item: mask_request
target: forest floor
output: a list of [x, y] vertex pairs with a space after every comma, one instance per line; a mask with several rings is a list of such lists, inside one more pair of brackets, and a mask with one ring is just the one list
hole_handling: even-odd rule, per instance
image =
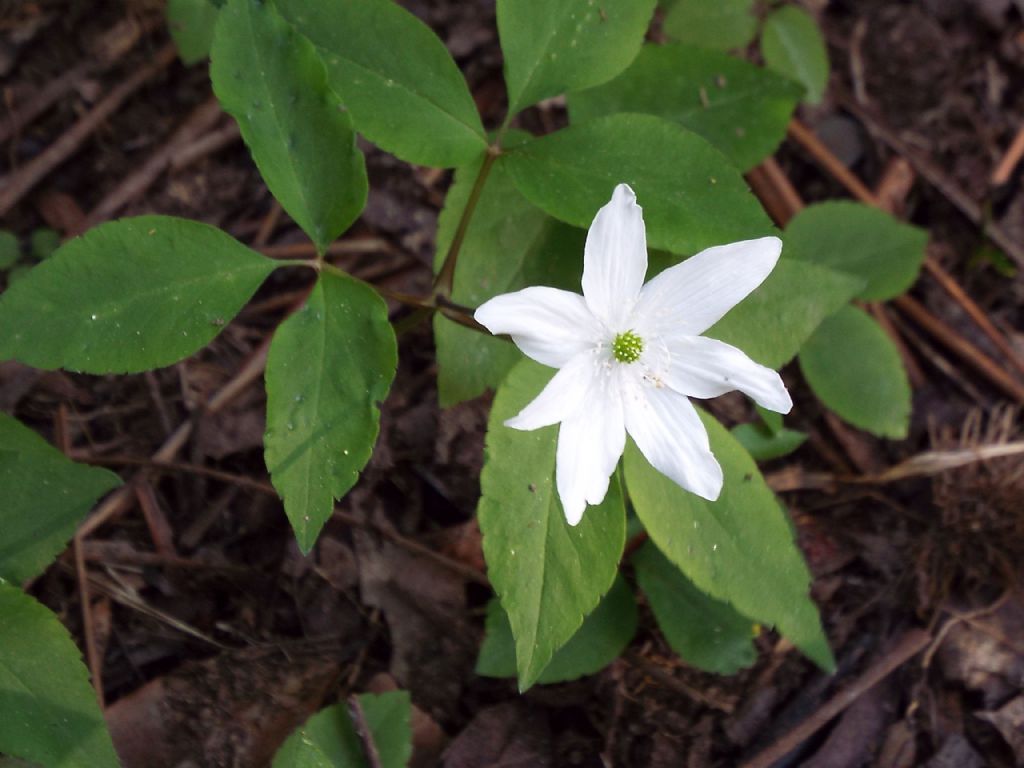
[[[452, 766], [862, 766], [1024, 766], [1024, 512], [1024, 461], [1018, 456], [893, 478], [885, 470], [932, 449], [985, 446], [1020, 440], [1024, 377], [1024, 164], [1006, 156], [1024, 123], [1024, 6], [1007, 0], [925, 0], [921, 3], [814, 1], [829, 43], [833, 79], [822, 106], [801, 109], [787, 142], [749, 180], [773, 214], [793, 202], [858, 197], [931, 232], [927, 267], [908, 297], [871, 309], [899, 343], [915, 392], [909, 438], [885, 442], [843, 424], [817, 404], [795, 369], [783, 371], [797, 402], [792, 425], [811, 435], [800, 451], [762, 467], [792, 514], [839, 670], [826, 676], [771, 631], [759, 636], [757, 665], [728, 679], [690, 669], [672, 654], [643, 605], [640, 630], [625, 655], [596, 676], [518, 694], [514, 683], [473, 674], [489, 591], [474, 517], [489, 397], [440, 410], [429, 323], [402, 335], [399, 368], [373, 459], [307, 558], [299, 553], [264, 466], [262, 361], [269, 335], [309, 287], [304, 272], [277, 272], [208, 349], [174, 366], [138, 376], [91, 377], [0, 363], [0, 407], [38, 430], [75, 459], [115, 468], [134, 490], [118, 504], [102, 506], [79, 543], [83, 569], [70, 548], [31, 588], [71, 629], [101, 685], [114, 740], [127, 766], [263, 766], [294, 726], [324, 704], [354, 692], [407, 689], [415, 706], [415, 764]], [[185, 68], [174, 56], [159, 4], [38, 0], [4, 5], [0, 20], [0, 196], [10, 205], [2, 226], [44, 250], [48, 228], [65, 237], [110, 218], [153, 212], [201, 219], [274, 256], [311, 254], [309, 242], [272, 201], [233, 125], [212, 100], [206, 64]], [[366, 144], [370, 200], [359, 222], [331, 249], [332, 259], [354, 274], [407, 294], [429, 291], [434, 230], [451, 174], [408, 166]], [[493, 1], [411, 0], [403, 3], [440, 34], [462, 68], [488, 126], [501, 121], [504, 98]], [[529, 126], [548, 131], [565, 123], [564, 106], [555, 99], [523, 116]], [[32, 163], [48, 152], [58, 160], [42, 169]], [[161, 450], [185, 426], [187, 440]]]

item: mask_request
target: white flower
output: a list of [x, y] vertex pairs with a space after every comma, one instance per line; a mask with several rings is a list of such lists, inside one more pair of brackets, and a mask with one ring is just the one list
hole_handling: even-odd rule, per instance
[[599, 210], [586, 237], [581, 295], [549, 287], [533, 287], [491, 298], [476, 311], [475, 319], [495, 334], [508, 334], [528, 357], [559, 370], [538, 396], [505, 425], [526, 431], [560, 423], [556, 459], [556, 485], [568, 523], [576, 526], [587, 505], [602, 502], [628, 433], [652, 466], [689, 491], [711, 501], [718, 497], [723, 483], [722, 471], [710, 449], [707, 433], [688, 397], [711, 398], [738, 389], [766, 408], [786, 414], [793, 404], [778, 373], [751, 360], [738, 348], [700, 335], [764, 281], [777, 262], [782, 242], [773, 236], [709, 248], [643, 283], [647, 268], [646, 234], [641, 210], [629, 185], [618, 184], [609, 203]]

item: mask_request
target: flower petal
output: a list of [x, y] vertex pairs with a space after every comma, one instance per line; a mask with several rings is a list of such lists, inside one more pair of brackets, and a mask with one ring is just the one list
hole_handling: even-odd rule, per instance
[[626, 430], [652, 466], [685, 489], [712, 502], [719, 497], [723, 483], [723, 474], [720, 466], [710, 450], [707, 433], [693, 406], [686, 397], [667, 387], [657, 385], [637, 379], [623, 400]]
[[584, 297], [592, 312], [601, 319], [615, 332], [628, 330], [621, 326], [631, 313], [641, 289], [647, 269], [647, 253], [645, 228], [641, 207], [636, 204], [636, 195], [626, 183], [615, 186], [611, 201], [599, 210], [588, 232], [585, 246], [582, 285]]
[[579, 352], [593, 347], [601, 337], [603, 332], [599, 323], [588, 308], [583, 297], [571, 292], [548, 287], [529, 287], [517, 292], [496, 296], [479, 307], [473, 317], [494, 334], [508, 334], [525, 354], [538, 362], [551, 367], [561, 367]]
[[702, 333], [762, 283], [777, 263], [782, 247], [781, 240], [775, 237], [765, 237], [706, 249], [679, 264], [665, 270], [643, 286], [636, 311], [638, 330], [641, 336], [674, 333], [696, 336]]
[[602, 387], [593, 389], [587, 399], [586, 407], [561, 423], [558, 439], [556, 461], [556, 484], [567, 522], [575, 527], [580, 521], [587, 504], [600, 504], [605, 498], [610, 478], [625, 447], [625, 432], [621, 395], [613, 376], [605, 376]]
[[601, 374], [602, 368], [594, 352], [588, 349], [578, 354], [558, 371], [545, 386], [538, 396], [523, 408], [520, 413], [504, 422], [505, 426], [524, 431], [529, 431], [554, 424], [571, 417], [587, 405], [592, 392], [597, 390], [596, 383]]
[[781, 413], [788, 413], [792, 407], [792, 400], [777, 372], [755, 362], [739, 349], [723, 342], [705, 337], [675, 336], [662, 338], [670, 353], [668, 366], [664, 374], [664, 383], [681, 394], [699, 398], [712, 398], [733, 390], [739, 390], [750, 397], [763, 407]]

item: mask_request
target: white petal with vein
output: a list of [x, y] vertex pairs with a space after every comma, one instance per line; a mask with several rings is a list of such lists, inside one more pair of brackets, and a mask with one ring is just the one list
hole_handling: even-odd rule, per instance
[[643, 335], [679, 334], [698, 335], [706, 330], [762, 283], [777, 263], [783, 245], [777, 237], [765, 237], [706, 249], [683, 262], [665, 270], [643, 286], [637, 308], [637, 330]]
[[723, 472], [710, 450], [707, 433], [694, 408], [686, 397], [667, 387], [659, 387], [646, 383], [635, 383], [623, 398], [626, 429], [650, 464], [685, 489], [711, 501], [718, 499], [723, 483]]
[[792, 407], [792, 400], [777, 372], [755, 362], [739, 349], [726, 343], [705, 337], [694, 336], [680, 337], [663, 338], [669, 352], [669, 363], [663, 377], [666, 384], [678, 393], [699, 398], [711, 398], [735, 390], [743, 392], [763, 407], [781, 413], [788, 413]]
[[599, 210], [588, 232], [584, 251], [583, 294], [592, 312], [604, 321], [613, 332], [628, 330], [621, 326], [631, 312], [639, 295], [647, 269], [646, 236], [641, 207], [636, 204], [636, 196], [628, 185], [620, 184], [615, 187], [611, 201]]
[[567, 521], [572, 525], [578, 524], [587, 504], [596, 505], [604, 501], [611, 476], [625, 447], [625, 433], [621, 395], [612, 377], [605, 377], [605, 386], [592, 391], [585, 409], [561, 423], [558, 439], [556, 462], [556, 483]]
[[538, 362], [551, 367], [561, 367], [579, 352], [594, 346], [601, 337], [602, 331], [600, 324], [589, 310], [582, 296], [568, 291], [547, 287], [529, 287], [513, 293], [499, 295], [487, 301], [476, 310], [474, 318], [494, 334], [508, 334], [525, 354]]
[[595, 379], [598, 375], [594, 351], [583, 351], [557, 372], [540, 393], [514, 417], [505, 421], [506, 426], [519, 430], [528, 431], [555, 424], [573, 416], [587, 404], [587, 399], [594, 386]]

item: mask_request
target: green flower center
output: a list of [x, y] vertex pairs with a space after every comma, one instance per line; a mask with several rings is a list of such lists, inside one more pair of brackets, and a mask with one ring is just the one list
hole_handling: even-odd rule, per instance
[[615, 359], [619, 362], [629, 364], [637, 361], [640, 357], [644, 347], [643, 340], [631, 330], [620, 333], [617, 335], [612, 343], [612, 353]]

